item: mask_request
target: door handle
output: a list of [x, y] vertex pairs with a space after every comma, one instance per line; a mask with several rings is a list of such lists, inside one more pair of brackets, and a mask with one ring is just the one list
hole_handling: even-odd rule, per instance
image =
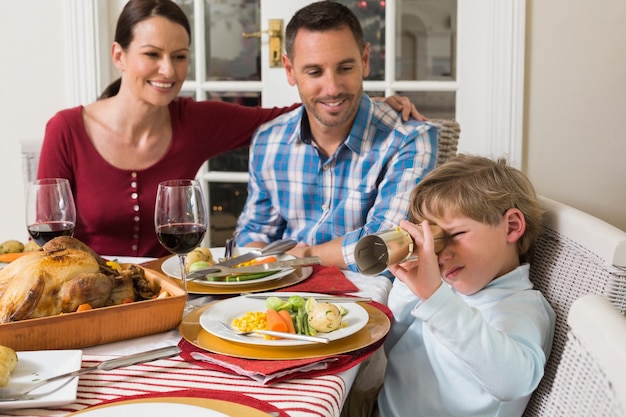
[[283, 19], [269, 19], [269, 30], [241, 34], [245, 38], [253, 38], [257, 37], [259, 38], [264, 34], [268, 34], [269, 38], [270, 68], [282, 67], [282, 62], [281, 57], [283, 45]]

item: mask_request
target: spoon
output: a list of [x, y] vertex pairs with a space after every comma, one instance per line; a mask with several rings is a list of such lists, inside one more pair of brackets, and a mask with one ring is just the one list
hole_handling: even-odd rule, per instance
[[[163, 348], [157, 349], [104, 361], [95, 366], [81, 369], [71, 372], [47, 378], [30, 385], [12, 387], [0, 388], [0, 401], [9, 401], [18, 400], [26, 396], [32, 391], [42, 386], [51, 382], [63, 379], [70, 378], [66, 383], [75, 377], [84, 374], [98, 370], [103, 370], [107, 371], [166, 358], [178, 355], [182, 350], [177, 346], [170, 346]], [[58, 386], [59, 389], [66, 384]]]

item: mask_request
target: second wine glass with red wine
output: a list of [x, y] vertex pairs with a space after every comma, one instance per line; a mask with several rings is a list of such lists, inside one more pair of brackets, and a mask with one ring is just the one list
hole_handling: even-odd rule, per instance
[[170, 180], [159, 184], [157, 192], [155, 211], [155, 229], [159, 242], [169, 251], [178, 255], [181, 271], [181, 280], [183, 289], [187, 292], [186, 273], [186, 255], [201, 244], [207, 229], [207, 213], [205, 199], [199, 182], [195, 180]]
[[26, 199], [26, 223], [29, 234], [40, 247], [57, 236], [73, 236], [76, 222], [76, 208], [68, 179], [54, 178], [47, 178], [29, 182]]

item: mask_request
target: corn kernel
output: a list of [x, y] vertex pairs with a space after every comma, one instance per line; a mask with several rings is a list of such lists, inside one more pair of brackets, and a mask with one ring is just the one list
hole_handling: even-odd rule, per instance
[[241, 331], [251, 331], [257, 329], [265, 329], [267, 324], [266, 312], [246, 312], [243, 316], [234, 319], [232, 325], [236, 328]]

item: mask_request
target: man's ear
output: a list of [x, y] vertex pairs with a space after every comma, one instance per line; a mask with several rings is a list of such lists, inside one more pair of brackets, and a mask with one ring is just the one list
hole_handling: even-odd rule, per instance
[[504, 220], [507, 225], [507, 242], [514, 243], [518, 241], [523, 235], [526, 229], [526, 225], [525, 218], [523, 214], [519, 209], [515, 208], [510, 208], [505, 212], [504, 216]]
[[282, 62], [286, 72], [288, 83], [292, 86], [296, 85], [296, 81], [293, 64], [292, 63], [288, 57], [287, 54], [283, 54], [282, 57]]

